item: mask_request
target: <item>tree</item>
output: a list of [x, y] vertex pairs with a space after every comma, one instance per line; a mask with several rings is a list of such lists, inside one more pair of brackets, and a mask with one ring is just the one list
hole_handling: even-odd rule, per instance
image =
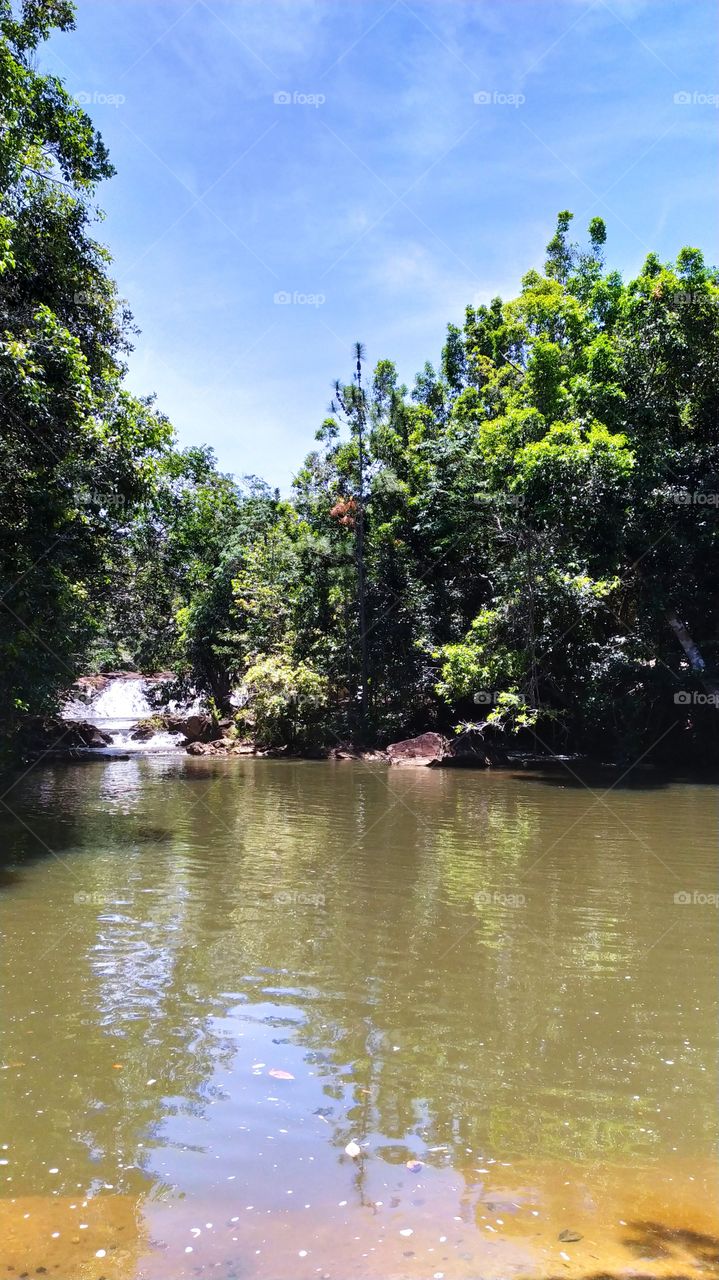
[[11, 734], [21, 713], [48, 710], [82, 667], [111, 586], [113, 561], [127, 523], [127, 513], [152, 491], [159, 463], [172, 437], [168, 422], [146, 401], [132, 397], [122, 388], [123, 358], [129, 345], [130, 319], [108, 275], [108, 253], [90, 236], [90, 198], [98, 181], [112, 174], [105, 147], [90, 121], [55, 77], [42, 75], [35, 66], [37, 48], [55, 26], [65, 31], [72, 26], [72, 6], [64, 0], [27, 0], [18, 8], [3, 0], [0, 4], [0, 353], [0, 436], [4, 461], [0, 481], [1, 587], [0, 614], [0, 715], [6, 736]]

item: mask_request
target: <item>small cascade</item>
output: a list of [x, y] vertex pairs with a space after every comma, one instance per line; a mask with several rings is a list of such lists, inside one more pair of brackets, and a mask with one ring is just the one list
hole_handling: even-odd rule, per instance
[[[158, 714], [157, 698], [151, 697], [163, 680], [148, 677], [119, 675], [109, 677], [96, 687], [82, 681], [73, 687], [62, 711], [63, 720], [89, 722], [113, 739], [106, 751], [159, 752], [177, 750], [183, 737], [180, 731], [172, 733], [162, 730], [143, 740], [133, 739], [132, 735], [139, 722]], [[181, 706], [176, 702], [169, 703], [160, 710], [187, 716], [199, 709], [197, 699], [191, 704]]]

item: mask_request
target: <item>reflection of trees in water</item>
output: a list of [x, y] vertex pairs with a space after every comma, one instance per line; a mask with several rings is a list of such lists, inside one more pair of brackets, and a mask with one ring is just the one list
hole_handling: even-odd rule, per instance
[[[184, 810], [144, 784], [136, 761], [121, 764], [40, 771], [24, 787], [19, 812], [29, 825], [13, 829], [13, 848], [24, 893], [35, 891], [30, 913], [8, 911], [6, 937], [15, 975], [5, 1006], [4, 1056], [14, 1065], [3, 1078], [13, 1132], [19, 1135], [14, 1189], [43, 1190], [47, 1166], [58, 1165], [61, 1176], [48, 1180], [53, 1189], [101, 1188], [107, 1179], [117, 1194], [162, 1190], [143, 1172], [144, 1154], [168, 1112], [201, 1109], [209, 1097], [215, 1064], [231, 1055], [233, 1046], [213, 1029], [211, 1016], [220, 1000], [195, 982], [197, 936], [193, 873], [182, 841], [176, 840], [174, 827]], [[21, 865], [38, 854], [47, 859], [40, 881]], [[50, 862], [45, 844], [62, 860]], [[38, 942], [37, 925], [48, 924]]]
[[623, 1244], [639, 1259], [654, 1259], [670, 1260], [684, 1266], [688, 1262], [698, 1268], [707, 1275], [719, 1276], [719, 1236], [671, 1226], [653, 1221], [632, 1221], [627, 1224], [627, 1229]]
[[[632, 1280], [656, 1280], [657, 1272], [651, 1270], [652, 1262], [661, 1263], [661, 1274], [664, 1280], [694, 1280], [697, 1274], [709, 1277], [719, 1276], [719, 1236], [652, 1221], [630, 1221], [627, 1226], [622, 1244], [637, 1260], [631, 1271]], [[602, 1270], [588, 1271], [580, 1280], [624, 1280], [628, 1273], [623, 1267], [620, 1271]], [[560, 1280], [559, 1276], [548, 1275], [543, 1280]]]
[[[239, 1004], [275, 1006], [260, 1015], [306, 1048], [332, 1105], [333, 1141], [340, 1147], [356, 1134], [383, 1134], [387, 1162], [401, 1164], [411, 1149], [461, 1168], [472, 1153], [558, 1155], [582, 1160], [652, 1150], [657, 1119], [651, 1088], [623, 1099], [610, 1087], [609, 1064], [653, 1073], [662, 1031], [650, 1021], [652, 993], [617, 991], [618, 974], [633, 962], [637, 941], [631, 925], [643, 903], [622, 850], [602, 839], [577, 869], [587, 906], [567, 914], [568, 889], [551, 860], [524, 875], [540, 854], [546, 799], [534, 790], [435, 772], [415, 774], [307, 765], [134, 761], [122, 764], [41, 773], [23, 793], [32, 826], [72, 858], [79, 880], [58, 871], [51, 883], [67, 938], [54, 954], [52, 983], [28, 963], [28, 987], [19, 993], [15, 1008], [45, 1007], [52, 1028], [61, 1028], [63, 1048], [53, 1071], [42, 1055], [32, 1080], [72, 1154], [63, 1161], [73, 1185], [96, 1166], [117, 1163], [117, 1189], [131, 1188], [145, 1175], [128, 1167], [172, 1114], [200, 1114], [211, 1100], [216, 1067], [230, 1065], [238, 1043], [220, 1024]], [[712, 1125], [705, 1081], [714, 1063], [694, 1049], [694, 1107], [662, 1121], [663, 1144], [702, 1142], [702, 1128]], [[27, 1118], [25, 1147], [47, 1143], [46, 1123], [26, 1101], [27, 1075], [15, 1085], [16, 1114]], [[477, 895], [525, 895], [525, 905], [503, 905]], [[77, 889], [108, 903], [71, 908]], [[84, 1117], [82, 1132], [70, 1134], [78, 1113]], [[71, 1053], [83, 1055], [74, 1081]], [[162, 1080], [162, 1098], [146, 1081]], [[15, 945], [25, 947], [21, 919]]]

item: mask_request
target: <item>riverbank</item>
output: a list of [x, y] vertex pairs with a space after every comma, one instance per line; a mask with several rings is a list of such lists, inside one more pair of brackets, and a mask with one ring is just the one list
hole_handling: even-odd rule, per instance
[[211, 715], [195, 692], [181, 694], [172, 672], [140, 673], [119, 671], [81, 677], [67, 694], [60, 715], [27, 719], [18, 738], [15, 759], [4, 764], [64, 758], [80, 761], [100, 755], [110, 759], [137, 754], [185, 754], [198, 757], [325, 760], [332, 762], [359, 761], [396, 768], [440, 768], [499, 769], [556, 768], [626, 772], [701, 779], [719, 777], [717, 759], [710, 754], [647, 752], [636, 757], [625, 751], [571, 751], [526, 729], [516, 736], [503, 733], [496, 725], [486, 721], [443, 732], [431, 730], [395, 741], [368, 745], [338, 739], [309, 747], [292, 741], [270, 743], [253, 738], [246, 730], [247, 719], [239, 713], [222, 718]]

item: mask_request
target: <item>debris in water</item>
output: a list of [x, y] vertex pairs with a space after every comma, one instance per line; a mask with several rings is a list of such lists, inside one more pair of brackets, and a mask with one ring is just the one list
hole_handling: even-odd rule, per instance
[[345, 1148], [345, 1153], [352, 1158], [357, 1158], [361, 1153], [361, 1147], [353, 1140], [350, 1141]]
[[295, 1079], [294, 1075], [284, 1070], [276, 1068], [271, 1068], [268, 1073], [268, 1074], [274, 1078], [284, 1080], [293, 1080]]
[[419, 1172], [423, 1167], [422, 1161], [415, 1159], [406, 1162], [406, 1167], [409, 1171], [414, 1172]]
[[563, 1229], [558, 1236], [559, 1241], [566, 1243], [574, 1243], [579, 1241], [583, 1238], [582, 1234], [570, 1229]]

